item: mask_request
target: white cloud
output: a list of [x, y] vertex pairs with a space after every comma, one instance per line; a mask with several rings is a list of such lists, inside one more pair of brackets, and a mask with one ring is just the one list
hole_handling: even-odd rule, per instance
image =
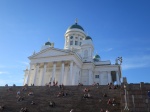
[[122, 66], [123, 70], [130, 69], [139, 68], [150, 67], [150, 55], [144, 55], [142, 56], [136, 56], [128, 58], [123, 58], [123, 65]]
[[114, 48], [109, 48], [104, 51], [108, 52], [114, 50], [112, 49]]
[[113, 48], [107, 48], [102, 50], [104, 52], [109, 52], [113, 50]]
[[4, 71], [0, 71], [0, 75], [3, 74], [9, 74], [9, 73]]
[[19, 62], [25, 65], [29, 65], [29, 63], [27, 62], [21, 61], [23, 62]]

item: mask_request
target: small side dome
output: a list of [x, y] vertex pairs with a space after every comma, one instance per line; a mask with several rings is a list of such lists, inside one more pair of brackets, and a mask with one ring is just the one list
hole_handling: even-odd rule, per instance
[[49, 41], [44, 44], [46, 45], [50, 45], [51, 47], [51, 43]]
[[99, 58], [101, 57], [97, 54], [93, 57], [95, 58]]
[[96, 62], [100, 61], [100, 56], [97, 54], [96, 54], [93, 59], [95, 62]]
[[77, 28], [75, 29], [79, 29], [83, 31], [85, 30], [81, 27], [81, 26], [76, 23], [72, 25], [66, 30]]
[[93, 39], [89, 36], [86, 36], [85, 40], [86, 40], [92, 39], [91, 40]]

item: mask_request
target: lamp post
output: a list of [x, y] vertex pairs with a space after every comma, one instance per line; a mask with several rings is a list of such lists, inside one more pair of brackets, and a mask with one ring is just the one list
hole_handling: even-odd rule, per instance
[[122, 63], [122, 57], [118, 57], [117, 59], [120, 63], [121, 66]]
[[[118, 71], [120, 71], [117, 78], [119, 78], [119, 80], [118, 84], [119, 86], [121, 82], [120, 79], [122, 77], [121, 73], [122, 74], [121, 66], [122, 62], [122, 57], [118, 57], [116, 60], [116, 64], [118, 65]], [[118, 63], [119, 60], [119, 65]]]
[[128, 110], [127, 111], [129, 110], [127, 103], [127, 94], [126, 89], [126, 85], [124, 85], [125, 97], [124, 95], [125, 101], [125, 106], [124, 110]]

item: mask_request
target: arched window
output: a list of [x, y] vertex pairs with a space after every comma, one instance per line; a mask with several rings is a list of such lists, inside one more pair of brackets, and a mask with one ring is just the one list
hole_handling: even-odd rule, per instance
[[85, 50], [84, 53], [84, 58], [88, 58], [88, 50]]

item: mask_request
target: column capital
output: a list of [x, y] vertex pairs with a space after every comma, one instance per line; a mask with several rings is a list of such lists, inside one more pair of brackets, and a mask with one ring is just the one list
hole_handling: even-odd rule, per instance
[[65, 63], [65, 61], [61, 61], [61, 63]]
[[41, 63], [36, 63], [35, 66], [39, 66], [40, 64]]
[[49, 63], [47, 62], [42, 63], [45, 65], [46, 65]]
[[53, 64], [56, 64], [58, 62], [54, 61], [53, 60]]
[[70, 62], [75, 62], [72, 60], [70, 60]]

